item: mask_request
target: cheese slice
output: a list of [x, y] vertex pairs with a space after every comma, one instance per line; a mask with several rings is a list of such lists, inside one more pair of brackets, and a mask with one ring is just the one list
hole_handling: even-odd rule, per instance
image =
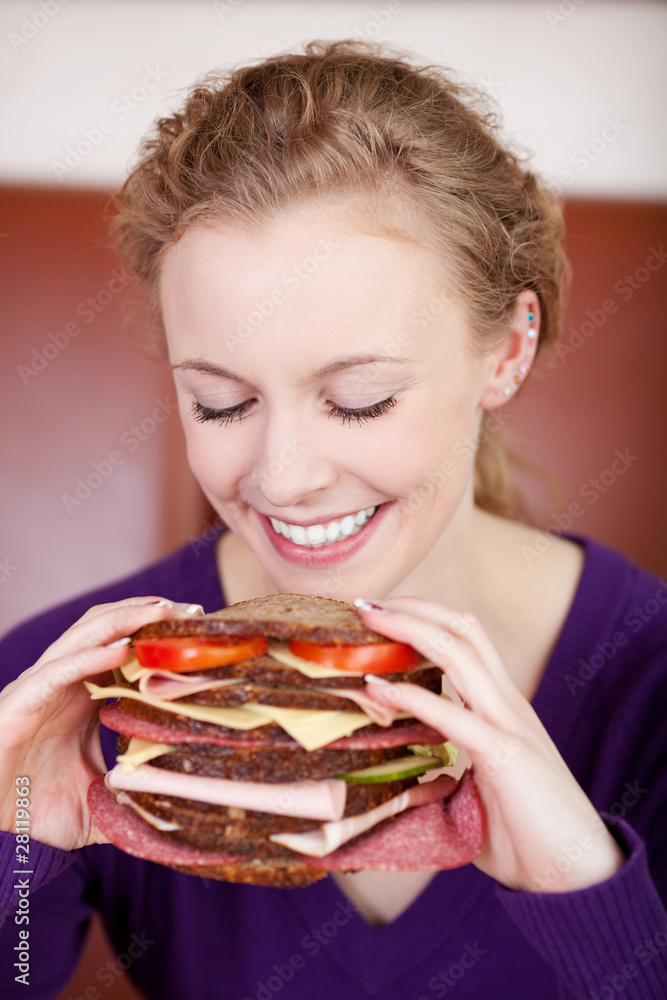
[[312, 679], [317, 679], [346, 676], [363, 676], [363, 672], [344, 671], [333, 668], [325, 667], [297, 656], [289, 650], [287, 643], [274, 640], [269, 640], [268, 654], [285, 666], [292, 667], [298, 670], [304, 675]]
[[372, 724], [372, 720], [365, 714], [350, 712], [296, 709], [286, 708], [270, 705], [257, 705], [247, 704], [243, 707], [250, 712], [255, 710], [268, 717], [282, 728], [305, 749], [309, 751], [317, 749], [333, 741], [348, 735], [360, 728]]
[[[129, 698], [163, 710], [201, 721], [241, 730], [250, 730], [274, 721], [306, 750], [315, 750], [373, 722], [365, 713], [296, 709], [285, 708], [271, 705], [246, 704], [238, 707], [206, 706], [183, 702], [172, 702], [163, 700], [120, 685], [101, 687], [89, 681], [83, 681], [93, 699], [120, 698]], [[409, 714], [398, 712], [396, 718], [407, 718]]]
[[[116, 760], [121, 766], [121, 770], [125, 773], [131, 771], [138, 766], [166, 753], [173, 752], [174, 747], [171, 745], [144, 740], [136, 737], [132, 737], [126, 751], [122, 754], [117, 755]], [[184, 734], [184, 742], [186, 742], [185, 738], [188, 734]]]
[[255, 706], [256, 712], [252, 713], [246, 712], [246, 706], [239, 707], [209, 706], [163, 700], [120, 685], [101, 687], [89, 681], [83, 681], [89, 691], [92, 699], [121, 698], [129, 698], [171, 713], [182, 715], [196, 720], [239, 730], [250, 730], [266, 724], [271, 721], [270, 717], [260, 715], [261, 706]]
[[134, 653], [132, 653], [124, 663], [119, 668], [125, 679], [131, 683], [138, 679], [144, 669], [139, 663]]

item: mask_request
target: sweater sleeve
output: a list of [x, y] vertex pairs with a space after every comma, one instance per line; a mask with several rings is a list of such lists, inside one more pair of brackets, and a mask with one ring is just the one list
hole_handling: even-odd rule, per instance
[[583, 890], [570, 893], [533, 893], [515, 892], [502, 886], [496, 887], [496, 893], [507, 914], [576, 997], [597, 1000], [622, 993], [624, 1000], [664, 1000], [667, 995], [667, 912], [654, 884], [648, 865], [645, 845], [639, 836], [626, 822], [602, 813], [602, 818], [626, 855], [626, 863], [612, 878]]
[[92, 909], [87, 897], [85, 880], [77, 863], [78, 851], [66, 852], [35, 840], [29, 840], [27, 853], [17, 854], [17, 843], [13, 833], [0, 831], [0, 980], [4, 1000], [28, 996], [33, 1000], [51, 1000], [65, 987], [73, 972], [84, 942]]

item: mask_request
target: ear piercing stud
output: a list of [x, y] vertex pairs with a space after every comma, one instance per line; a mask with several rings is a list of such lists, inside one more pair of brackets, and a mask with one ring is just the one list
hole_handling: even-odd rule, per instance
[[[502, 394], [506, 397], [509, 397], [522, 381], [522, 376], [526, 375], [530, 366], [529, 362], [525, 360], [519, 368], [519, 372], [514, 375], [513, 380], [513, 384], [505, 387]], [[535, 353], [535, 342], [537, 335], [536, 329], [531, 325], [527, 332], [528, 341], [525, 352], [525, 358], [528, 359]], [[528, 318], [529, 324], [533, 323], [535, 318], [533, 312], [528, 312]]]

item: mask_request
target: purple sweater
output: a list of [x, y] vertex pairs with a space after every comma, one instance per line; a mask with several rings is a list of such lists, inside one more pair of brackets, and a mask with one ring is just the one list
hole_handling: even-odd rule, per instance
[[[571, 997], [649, 1000], [667, 997], [667, 730], [667, 585], [615, 552], [589, 539], [568, 535], [585, 547], [586, 561], [577, 593], [533, 704], [560, 751], [628, 857], [621, 871], [603, 884], [568, 894], [519, 893], [506, 889], [471, 865], [439, 873], [407, 911], [385, 928], [371, 929], [329, 877], [306, 888], [283, 890], [232, 884], [187, 875], [126, 855], [111, 845], [96, 845], [68, 853], [30, 840], [28, 874], [17, 875], [15, 835], [0, 833], [0, 914], [6, 918], [0, 936], [0, 991], [4, 997], [52, 998], [63, 988], [75, 967], [92, 909], [98, 908], [122, 966], [150, 999], [179, 1000], [188, 997], [240, 1000], [353, 1000], [378, 996], [388, 1000], [540, 998], [554, 1000]], [[215, 567], [213, 541], [191, 542], [165, 560], [129, 578], [62, 605], [15, 629], [1, 645], [0, 687], [33, 663], [48, 645], [91, 605], [146, 593], [202, 604], [208, 613], [225, 605]], [[14, 979], [22, 970], [16, 966], [27, 929], [29, 933], [29, 987]], [[114, 734], [102, 727], [102, 745], [109, 768], [115, 760]], [[15, 922], [26, 907], [14, 885], [28, 883], [29, 924]], [[104, 997], [110, 974], [101, 969], [91, 1000]], [[564, 844], [563, 865], [577, 852]]]

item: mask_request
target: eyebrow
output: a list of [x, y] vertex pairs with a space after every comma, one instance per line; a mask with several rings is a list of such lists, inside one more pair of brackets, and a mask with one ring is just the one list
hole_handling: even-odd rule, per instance
[[[365, 354], [354, 354], [332, 360], [298, 381], [297, 385], [301, 386], [351, 367], [374, 363], [383, 363], [406, 364], [413, 363], [414, 359], [383, 355]], [[172, 370], [192, 370], [238, 382], [248, 382], [248, 380], [229, 370], [202, 359], [193, 358], [171, 365]]]

